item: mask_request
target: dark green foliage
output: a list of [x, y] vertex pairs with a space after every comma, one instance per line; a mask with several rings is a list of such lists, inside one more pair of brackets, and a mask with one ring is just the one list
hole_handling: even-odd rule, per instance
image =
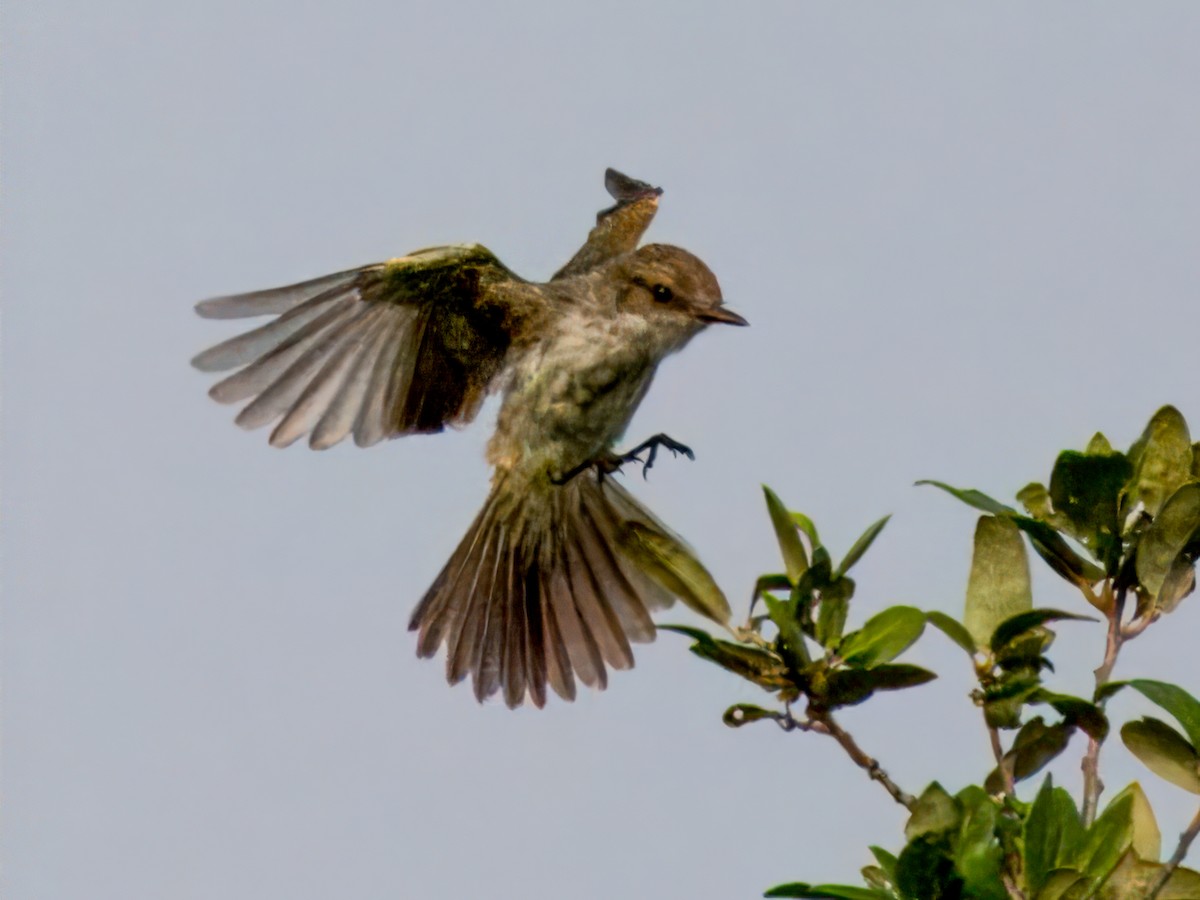
[[[832, 737], [910, 813], [899, 853], [872, 846], [873, 862], [861, 868], [863, 887], [792, 882], [772, 888], [765, 896], [873, 900], [1006, 900], [1126, 900], [1200, 898], [1200, 873], [1160, 862], [1161, 834], [1145, 794], [1135, 781], [1100, 808], [1099, 752], [1111, 733], [1107, 703], [1130, 686], [1174, 717], [1180, 728], [1148, 716], [1120, 726], [1121, 742], [1154, 773], [1196, 795], [1200, 788], [1200, 701], [1181, 687], [1147, 679], [1110, 680], [1119, 648], [1180, 604], [1195, 588], [1195, 562], [1200, 553], [1200, 452], [1177, 409], [1164, 406], [1124, 454], [1097, 432], [1083, 449], [1061, 452], [1046, 484], [1031, 482], [1016, 495], [1024, 513], [976, 490], [925, 480], [980, 512], [962, 617], [903, 605], [876, 609], [865, 620], [856, 613], [856, 583], [846, 574], [869, 551], [889, 520], [885, 516], [866, 529], [836, 566], [810, 517], [788, 509], [769, 487], [763, 493], [785, 571], [756, 579], [748, 622], [727, 641], [690, 627], [661, 626], [692, 638], [692, 652], [773, 694], [779, 707], [738, 703], [726, 710], [723, 721], [732, 728], [763, 721]], [[918, 686], [936, 677], [925, 668], [896, 660], [922, 637], [929, 623], [966, 652], [977, 684], [971, 693], [995, 750], [995, 768], [980, 767], [980, 782], [951, 794], [934, 781], [917, 798], [904, 793], [835, 721], [835, 711], [867, 702], [878, 692]], [[1053, 690], [1052, 628], [1064, 621], [1096, 621], [1096, 615], [1034, 607], [1026, 544], [1104, 620], [1104, 630], [1094, 629], [1103, 658], [1091, 699]], [[1046, 778], [1030, 803], [1019, 799], [1025, 782], [1073, 746], [1086, 752], [1083, 802]]]
[[897, 606], [885, 610], [868, 620], [861, 629], [845, 636], [839, 645], [838, 653], [847, 662], [869, 666], [895, 659], [917, 640], [923, 632], [926, 621], [926, 615], [915, 607]]
[[1180, 724], [1193, 745], [1200, 746], [1200, 702], [1184, 689], [1173, 684], [1146, 679], [1134, 679], [1124, 683], [1139, 692], [1173, 716]]
[[1000, 653], [1015, 640], [1051, 621], [1060, 620], [1071, 620], [1096, 621], [1094, 617], [1078, 615], [1051, 609], [1035, 609], [1024, 613], [1020, 613], [1001, 623], [992, 634], [990, 645], [993, 653]]
[[1067, 867], [1076, 859], [1084, 832], [1079, 813], [1074, 801], [1066, 790], [1054, 787], [1051, 778], [1047, 775], [1023, 823], [1023, 839], [1026, 882], [1030, 890], [1037, 891], [1043, 886], [1050, 872], [1057, 868]]
[[[1003, 757], [1003, 764], [1016, 783], [1034, 775], [1064, 750], [1076, 726], [1065, 721], [1049, 725], [1039, 716], [1028, 721], [1020, 729], [1011, 748]], [[1004, 789], [1004, 779], [998, 767], [988, 775], [983, 786], [991, 793], [1001, 793]]]
[[1121, 737], [1127, 748], [1156, 775], [1192, 793], [1200, 794], [1200, 755], [1194, 745], [1166, 723], [1153, 717], [1144, 717], [1140, 720], [1125, 723], [1121, 729]]
[[[865, 530], [835, 571], [829, 551], [817, 542], [817, 529], [806, 516], [789, 512], [772, 490], [764, 487], [766, 505], [788, 573], [763, 575], [756, 581], [752, 603], [762, 602], [768, 611], [765, 619], [752, 617], [739, 642], [720, 640], [698, 629], [681, 626], [659, 626], [692, 638], [691, 652], [775, 693], [786, 703], [805, 697], [811, 711], [822, 715], [840, 707], [859, 704], [876, 692], [918, 686], [937, 676], [916, 666], [891, 662], [916, 640], [924, 630], [926, 616], [919, 609], [901, 606], [885, 609], [849, 635], [844, 630], [856, 583], [844, 573], [865, 554], [887, 523], [887, 516]], [[738, 726], [770, 716], [742, 714], [734, 707], [726, 715], [727, 724]], [[761, 627], [769, 622], [774, 628], [773, 638], [761, 634]]]
[[1125, 455], [1112, 453], [1094, 454], [1064, 451], [1057, 460], [1050, 479], [1049, 498], [1054, 510], [1050, 519], [1055, 525], [1080, 541], [1110, 574], [1114, 574], [1120, 555], [1120, 542], [1118, 516], [1118, 501], [1120, 493], [1132, 474], [1132, 467]]

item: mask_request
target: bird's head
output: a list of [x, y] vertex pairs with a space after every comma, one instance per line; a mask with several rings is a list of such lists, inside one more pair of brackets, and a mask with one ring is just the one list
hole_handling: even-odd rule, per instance
[[697, 257], [685, 250], [670, 245], [650, 244], [640, 248], [626, 257], [621, 268], [621, 275], [626, 284], [620, 302], [623, 311], [641, 315], [664, 330], [676, 331], [689, 335], [710, 324], [719, 323], [743, 326], [749, 324], [743, 317], [724, 306], [719, 284], [710, 269]]

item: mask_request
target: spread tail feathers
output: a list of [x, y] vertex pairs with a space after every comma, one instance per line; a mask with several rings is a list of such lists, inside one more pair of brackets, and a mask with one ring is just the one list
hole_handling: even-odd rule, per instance
[[675, 600], [670, 578], [652, 578], [627, 549], [631, 529], [677, 548], [699, 566], [684, 543], [610, 478], [602, 480], [589, 470], [562, 486], [513, 487], [502, 474], [474, 524], [413, 613], [409, 629], [419, 631], [418, 655], [430, 658], [446, 643], [448, 680], [454, 684], [471, 674], [479, 701], [501, 691], [508, 707], [517, 707], [527, 695], [538, 708], [545, 704], [547, 683], [563, 700], [574, 700], [577, 680], [601, 690], [607, 684], [606, 666], [624, 670], [634, 665], [630, 642], [651, 642], [656, 634], [649, 612], [669, 605]]

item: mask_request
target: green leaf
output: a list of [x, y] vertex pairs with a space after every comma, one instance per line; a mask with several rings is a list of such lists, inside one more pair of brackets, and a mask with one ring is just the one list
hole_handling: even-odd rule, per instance
[[958, 828], [961, 821], [961, 805], [943, 789], [937, 781], [928, 785], [914, 803], [905, 830], [906, 840], [911, 841], [922, 835], [943, 833]]
[[698, 643], [711, 644], [716, 643], [710, 634], [700, 629], [691, 626], [660, 624], [655, 627], [660, 631], [666, 631], [680, 634], [690, 638]]
[[1190, 568], [1196, 551], [1200, 546], [1200, 483], [1192, 482], [1181, 487], [1167, 499], [1160, 512], [1147, 527], [1138, 544], [1136, 568], [1139, 581], [1152, 596], [1158, 596], [1173, 565], [1182, 554], [1189, 550], [1192, 558], [1185, 560], [1185, 565]]
[[813, 548], [810, 573], [805, 574], [813, 574], [811, 570], [815, 570], [813, 585], [820, 588], [828, 584], [832, 577], [832, 562], [828, 550], [822, 546], [817, 546]]
[[840, 644], [838, 655], [848, 662], [868, 667], [893, 660], [916, 641], [922, 635], [927, 618], [922, 611], [910, 606], [895, 606], [884, 610], [867, 621], [861, 629], [846, 636]]
[[831, 671], [828, 676], [825, 691], [820, 699], [827, 708], [855, 705], [866, 700], [876, 691], [897, 690], [916, 686], [929, 682], [937, 677], [935, 673], [914, 665], [900, 664], [882, 664], [869, 668], [850, 667]]
[[1150, 700], [1170, 714], [1179, 722], [1192, 745], [1200, 748], [1200, 702], [1184, 689], [1173, 684], [1147, 679], [1132, 679], [1125, 683], [1137, 690]]
[[726, 625], [731, 617], [731, 611], [727, 600], [711, 575], [690, 549], [668, 534], [635, 521], [626, 522], [618, 537], [620, 546], [639, 569], [675, 596], [691, 609], [721, 625]]
[[1045, 522], [1025, 516], [1014, 515], [1010, 517], [1023, 532], [1027, 534], [1035, 550], [1052, 569], [1067, 581], [1080, 587], [1091, 585], [1105, 577], [1105, 572], [1093, 562], [1078, 555], [1055, 529]]
[[1014, 615], [1033, 608], [1028, 564], [1024, 543], [1015, 524], [1006, 518], [983, 515], [978, 521], [974, 541], [974, 552], [967, 591], [966, 608], [963, 623], [977, 646], [986, 646], [997, 626]]
[[1110, 455], [1114, 453], [1113, 447], [1106, 437], [1100, 432], [1096, 432], [1091, 439], [1085, 451], [1088, 455]]
[[1007, 673], [1036, 675], [1044, 668], [1053, 669], [1043, 652], [1053, 642], [1055, 635], [1049, 629], [1039, 626], [1020, 633], [1008, 641], [992, 654], [995, 664]]
[[812, 897], [811, 886], [805, 883], [796, 882], [778, 885], [765, 892], [763, 896], [767, 898], [808, 898]]
[[1105, 702], [1129, 684], [1125, 681], [1109, 681], [1097, 688], [1094, 695], [1094, 702], [1099, 703]]
[[1132, 796], [1123, 792], [1112, 799], [1085, 834], [1079, 856], [1079, 867], [1087, 874], [1093, 877], [1104, 877], [1115, 866], [1120, 858], [1131, 845], [1133, 828], [1132, 817]]
[[1039, 690], [1031, 696], [1029, 702], [1049, 704], [1061, 715], [1067, 723], [1078, 727], [1090, 737], [1102, 743], [1106, 739], [1109, 729], [1109, 723], [1102, 709], [1092, 703], [1076, 697]]
[[751, 704], [737, 704], [728, 708], [721, 719], [727, 726], [736, 728], [757, 721], [776, 718], [776, 713]]
[[1144, 860], [1157, 861], [1161, 853], [1161, 833], [1150, 803], [1139, 783], [1134, 781], [1116, 796], [1127, 793], [1132, 797], [1131, 817], [1132, 821], [1132, 849]]
[[[969, 505], [986, 512], [1012, 519], [1030, 538], [1035, 550], [1059, 575], [1074, 584], [1081, 586], [1096, 582], [1104, 577], [1104, 572], [1092, 562], [1079, 556], [1048, 523], [1037, 518], [1017, 514], [1015, 510], [975, 490], [959, 490], [937, 481], [921, 481], [916, 484], [928, 484], [941, 488]], [[1033, 484], [1026, 487], [1018, 496], [1028, 502], [1031, 515], [1050, 514], [1048, 494], [1042, 485]]]
[[788, 576], [794, 584], [808, 568], [808, 558], [791, 515], [775, 493], [769, 487], [762, 485], [769, 514], [777, 539]]
[[931, 611], [926, 613], [927, 621], [940, 630], [955, 643], [971, 656], [973, 657], [977, 650], [974, 640], [964, 626], [952, 617], [939, 611]]
[[904, 688], [913, 688], [937, 678], [936, 674], [916, 666], [882, 664], [871, 669], [854, 666], [842, 668], [829, 673], [824, 684], [824, 690], [814, 697], [814, 701], [827, 708], [850, 707], [865, 700], [877, 691], [900, 690]]
[[911, 841], [900, 854], [897, 866], [897, 885], [903, 897], [924, 900], [946, 900], [963, 897], [963, 880], [955, 870], [948, 840], [945, 836], [923, 835]]
[[[1193, 559], [1194, 553], [1190, 551], [1179, 554], [1171, 565], [1154, 601], [1155, 608], [1165, 613], [1173, 612], [1180, 602], [1194, 591], [1196, 582], [1196, 571]], [[1193, 535], [1193, 542], [1200, 535]]]
[[1031, 689], [1025, 693], [1005, 698], [990, 698], [984, 702], [985, 721], [988, 727], [1008, 730], [1020, 728], [1024, 703], [1036, 685], [1036, 680]]
[[769, 691], [775, 691], [792, 685], [782, 660], [767, 651], [753, 647], [715, 639], [711, 644], [696, 644], [689, 648], [692, 653], [750, 681]]
[[793, 586], [787, 575], [782, 573], [772, 573], [760, 576], [756, 581], [752, 597], [756, 599], [772, 591], [790, 591]]
[[1003, 853], [996, 832], [999, 807], [987, 793], [977, 786], [968, 786], [956, 795], [964, 813], [957, 838], [953, 843], [955, 867], [963, 879], [966, 895], [977, 900], [1006, 900], [1007, 894], [1002, 885], [1000, 873]]
[[869, 848], [879, 866], [884, 872], [889, 880], [895, 885], [896, 880], [896, 872], [897, 858], [887, 850], [872, 844]]
[[1155, 413], [1141, 436], [1130, 449], [1128, 456], [1133, 466], [1133, 473], [1125, 506], [1128, 512], [1141, 502], [1149, 515], [1157, 516], [1164, 503], [1178, 488], [1192, 477], [1193, 452], [1186, 422], [1178, 410], [1171, 406], [1165, 406]]
[[836, 577], [822, 589], [816, 624], [816, 635], [818, 642], [827, 648], [835, 648], [841, 639], [848, 613], [848, 603], [854, 592], [855, 582], [847, 576]]
[[809, 539], [811, 545], [814, 549], [821, 546], [821, 542], [815, 525], [811, 519], [803, 513], [792, 511], [790, 514], [793, 522]]
[[1016, 638], [1048, 622], [1059, 620], [1098, 621], [1094, 618], [1051, 609], [1032, 609], [1012, 616], [1002, 621], [991, 635], [990, 646], [993, 652], [998, 652]]
[[1051, 776], [1047, 776], [1032, 805], [1024, 823], [1025, 870], [1029, 888], [1036, 893], [1046, 882], [1051, 871], [1074, 862], [1084, 833], [1080, 815], [1070, 794], [1064, 789], [1054, 787]]
[[1127, 722], [1121, 729], [1121, 737], [1127, 748], [1145, 765], [1158, 776], [1194, 794], [1200, 794], [1200, 755], [1186, 739], [1166, 723], [1151, 717], [1145, 717], [1138, 721]]
[[705, 631], [687, 626], [671, 625], [657, 625], [658, 630], [679, 633], [695, 641], [689, 649], [694, 654], [741, 676], [767, 690], [775, 691], [792, 685], [782, 660], [767, 651], [752, 646], [715, 639]]
[[1050, 520], [1054, 514], [1049, 494], [1045, 486], [1040, 483], [1034, 482], [1027, 485], [1017, 492], [1016, 497], [1030, 515], [1039, 520]]
[[[1149, 896], [1149, 890], [1156, 882], [1165, 867], [1160, 863], [1139, 859], [1135, 848], [1127, 850], [1103, 882], [1095, 896], [1097, 900], [1132, 900]], [[1200, 873], [1184, 868], [1175, 870], [1162, 889], [1156, 894], [1157, 900], [1194, 900], [1200, 896]]]
[[796, 617], [797, 607], [796, 602], [785, 602], [769, 596], [763, 596], [769, 615], [779, 632], [778, 644], [781, 656], [793, 671], [800, 672], [811, 660], [804, 639], [804, 635]]
[[835, 576], [844, 575], [865, 553], [892, 517], [888, 514], [873, 524], [859, 537], [835, 571]]
[[921, 480], [914, 483], [918, 486], [930, 485], [938, 488], [950, 494], [968, 505], [987, 513], [995, 515], [1002, 515], [1016, 512], [1013, 509], [974, 489], [958, 489], [941, 482], [933, 480]]
[[807, 896], [813, 898], [832, 898], [832, 900], [889, 900], [890, 894], [884, 891], [854, 886], [826, 884], [814, 886]]
[[[1033, 776], [1065, 749], [1074, 727], [1065, 723], [1058, 723], [1047, 726], [1041, 717], [1035, 717], [1025, 724], [1018, 733], [1009, 751], [1004, 754], [1004, 759], [1012, 774], [1014, 782]], [[997, 767], [985, 780], [985, 789], [990, 793], [1001, 793], [1004, 788], [1003, 777]]]
[[1120, 548], [1120, 529], [1118, 519], [1118, 498], [1132, 473], [1132, 466], [1124, 454], [1104, 455], [1090, 455], [1073, 451], [1064, 451], [1058, 457], [1051, 476], [1049, 494], [1057, 517], [1061, 516], [1067, 531], [1077, 538], [1103, 563], [1114, 563]]
[[817, 885], [813, 886], [799, 882], [776, 885], [762, 896], [770, 898], [832, 898], [832, 900], [889, 900], [889, 892], [853, 886], [835, 885]]
[[1040, 679], [1036, 673], [1018, 672], [1005, 675], [998, 684], [988, 686], [984, 691], [984, 712], [986, 724], [991, 728], [1012, 729], [1020, 727], [1023, 705], [1040, 689]]
[[1200, 872], [1186, 867], [1178, 867], [1172, 874], [1164, 887], [1158, 894], [1156, 900], [1194, 900], [1200, 896]]
[[1064, 868], [1053, 871], [1049, 874], [1041, 892], [1036, 895], [1036, 900], [1078, 900], [1086, 897], [1086, 888], [1090, 886], [1093, 880], [1082, 873], [1070, 868]]
[[937, 678], [936, 673], [915, 665], [907, 664], [879, 664], [867, 670], [870, 674], [876, 690], [897, 690], [922, 685]]
[[869, 887], [882, 891], [882, 895], [888, 898], [894, 898], [896, 895], [893, 890], [893, 883], [887, 878], [886, 874], [880, 867], [869, 865], [863, 867], [860, 872], [863, 879]]

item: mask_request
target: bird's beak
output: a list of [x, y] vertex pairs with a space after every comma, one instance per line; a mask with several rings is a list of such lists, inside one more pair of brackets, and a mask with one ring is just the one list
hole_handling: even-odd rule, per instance
[[719, 323], [740, 326], [748, 326], [749, 322], [743, 317], [732, 310], [722, 306], [707, 310], [698, 314], [698, 318], [707, 323]]

